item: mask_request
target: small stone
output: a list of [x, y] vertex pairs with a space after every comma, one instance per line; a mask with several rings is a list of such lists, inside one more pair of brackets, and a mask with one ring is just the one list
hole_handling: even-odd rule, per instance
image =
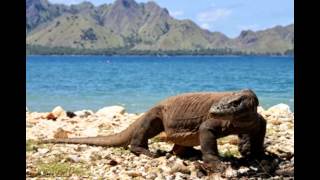
[[287, 124], [281, 124], [279, 127], [281, 131], [287, 131], [285, 130], [289, 129]]
[[294, 168], [293, 167], [289, 167], [289, 168], [278, 170], [275, 171], [275, 175], [276, 174], [280, 176], [294, 176]]
[[29, 176], [30, 177], [34, 177], [38, 176], [38, 174], [36, 170], [32, 169], [31, 170], [27, 169], [26, 172], [27, 178]]
[[174, 175], [176, 175], [175, 180], [184, 180], [188, 179], [188, 175], [184, 174], [180, 172], [178, 172]]
[[239, 173], [242, 174], [248, 172], [250, 169], [246, 167], [240, 167], [238, 170]]
[[81, 118], [85, 118], [95, 113], [92, 112], [94, 111], [88, 110], [80, 110], [82, 111], [77, 111], [73, 113], [77, 114], [75, 115]]
[[72, 162], [76, 163], [80, 161], [80, 158], [76, 155], [69, 155], [67, 159], [71, 162]]
[[273, 119], [275, 120], [270, 120], [270, 122], [274, 125], [280, 125], [282, 122], [277, 119]]
[[33, 119], [28, 119], [27, 122], [28, 123], [32, 125], [34, 125], [40, 122], [40, 119], [32, 118]]
[[171, 162], [176, 160], [178, 158], [176, 156], [172, 156], [167, 160], [171, 161]]
[[124, 114], [125, 112], [125, 108], [120, 106], [108, 106], [110, 107], [105, 107], [97, 111], [96, 114], [97, 115], [103, 116], [112, 114], [113, 116], [117, 114]]
[[165, 178], [162, 174], [158, 174], [156, 178], [153, 180], [165, 180]]
[[230, 144], [234, 145], [238, 145], [239, 143], [239, 139], [237, 138], [232, 138], [234, 139], [230, 139], [229, 142]]
[[280, 103], [280, 104], [270, 107], [267, 111], [279, 114], [283, 113], [287, 113], [287, 114], [291, 113], [290, 107], [286, 104]]
[[65, 115], [66, 115], [64, 109], [60, 106], [55, 107], [52, 111], [52, 113], [55, 117], [59, 117]]
[[90, 159], [93, 161], [101, 160], [102, 159], [101, 155], [94, 153], [92, 155], [91, 153]]
[[168, 159], [173, 155], [169, 153], [166, 153], [165, 158]]
[[157, 175], [156, 173], [151, 173], [147, 175], [146, 178], [149, 179], [154, 179], [158, 176]]
[[118, 164], [118, 162], [114, 160], [110, 160], [108, 163], [109, 165], [114, 166]]
[[97, 128], [88, 128], [83, 131], [83, 136], [86, 137], [93, 137], [98, 136], [98, 133], [99, 129]]
[[128, 175], [132, 177], [137, 177], [142, 176], [142, 173], [138, 172], [127, 172]]
[[251, 166], [249, 168], [254, 171], [258, 171], [258, 168]]
[[70, 111], [67, 111], [66, 113], [67, 117], [72, 118], [76, 116], [76, 114]]
[[98, 122], [95, 127], [99, 128], [100, 129], [107, 130], [113, 127], [108, 123], [102, 122]]
[[172, 168], [171, 171], [171, 173], [180, 172], [186, 174], [190, 174], [191, 172], [188, 167], [181, 163], [181, 164], [176, 163]]
[[225, 170], [225, 176], [228, 177], [228, 178], [237, 176], [237, 171], [232, 169], [233, 168], [229, 167]]
[[49, 149], [45, 148], [38, 148], [37, 151], [42, 155], [47, 154], [45, 153], [49, 152]]
[[73, 132], [63, 130], [62, 128], [58, 128], [55, 134], [54, 133], [54, 138], [57, 138], [55, 139], [60, 138], [68, 138], [68, 134], [71, 134]]
[[52, 120], [54, 121], [58, 118], [52, 113], [48, 113], [45, 117], [45, 119], [50, 120]]

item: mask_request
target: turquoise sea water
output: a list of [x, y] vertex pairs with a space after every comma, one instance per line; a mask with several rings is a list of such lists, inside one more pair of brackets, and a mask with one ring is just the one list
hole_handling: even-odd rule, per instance
[[32, 111], [51, 111], [55, 106], [60, 105], [65, 109], [72, 111], [84, 109], [88, 109], [97, 110], [103, 107], [113, 105], [120, 105], [125, 107], [129, 113], [142, 112], [147, 110], [163, 98], [185, 92], [206, 91], [229, 91], [250, 88], [254, 90], [258, 96], [261, 105], [266, 108], [279, 103], [284, 103], [290, 105], [292, 111], [294, 105], [294, 61], [293, 57], [235, 56], [171, 56], [167, 57], [143, 56], [27, 56], [27, 66], [26, 73], [27, 107]]

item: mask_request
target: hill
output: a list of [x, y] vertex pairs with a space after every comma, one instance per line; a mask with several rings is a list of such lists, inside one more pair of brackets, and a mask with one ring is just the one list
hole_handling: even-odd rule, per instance
[[34, 54], [48, 52], [46, 53], [60, 52], [64, 54], [86, 54], [121, 53], [125, 54], [132, 53], [153, 53], [162, 52], [166, 54], [170, 53], [203, 54], [235, 54], [239, 53], [252, 54], [285, 54], [293, 51], [294, 28], [293, 24], [286, 26], [278, 26], [260, 31], [255, 32], [250, 30], [242, 31], [238, 37], [234, 38], [230, 38], [219, 32], [212, 32], [203, 29], [190, 20], [178, 20], [171, 17], [167, 9], [159, 7], [155, 2], [138, 3], [133, 0], [117, 0], [112, 4], [104, 4], [96, 7], [89, 2], [85, 2], [75, 5], [68, 6], [60, 4], [53, 4], [45, 0], [27, 0], [26, 5], [27, 9], [26, 13], [27, 19], [26, 27], [27, 35], [27, 52]]

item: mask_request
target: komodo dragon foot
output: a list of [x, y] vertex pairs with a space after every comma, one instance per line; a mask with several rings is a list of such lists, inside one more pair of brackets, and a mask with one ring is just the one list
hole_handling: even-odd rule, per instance
[[175, 144], [172, 149], [169, 153], [170, 153], [177, 156], [181, 158], [192, 160], [197, 160], [201, 159], [202, 155], [201, 151], [196, 149], [192, 147], [181, 146], [176, 144]]
[[157, 158], [161, 156], [160, 154], [154, 153], [149, 151], [148, 149], [140, 147], [131, 146], [130, 151], [134, 154], [138, 156], [141, 154], [143, 154], [149, 157], [153, 158]]

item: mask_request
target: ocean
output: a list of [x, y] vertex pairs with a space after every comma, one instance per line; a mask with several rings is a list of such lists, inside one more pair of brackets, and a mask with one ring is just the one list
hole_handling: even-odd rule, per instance
[[97, 110], [106, 106], [117, 105], [124, 106], [129, 113], [142, 113], [164, 98], [186, 92], [231, 91], [249, 88], [255, 91], [260, 101], [261, 106], [266, 109], [280, 103], [288, 104], [294, 112], [294, 57], [253, 56], [133, 56], [26, 56], [26, 105], [30, 111], [45, 112], [51, 111], [56, 106], [61, 106], [66, 110], [73, 111], [85, 109]]

